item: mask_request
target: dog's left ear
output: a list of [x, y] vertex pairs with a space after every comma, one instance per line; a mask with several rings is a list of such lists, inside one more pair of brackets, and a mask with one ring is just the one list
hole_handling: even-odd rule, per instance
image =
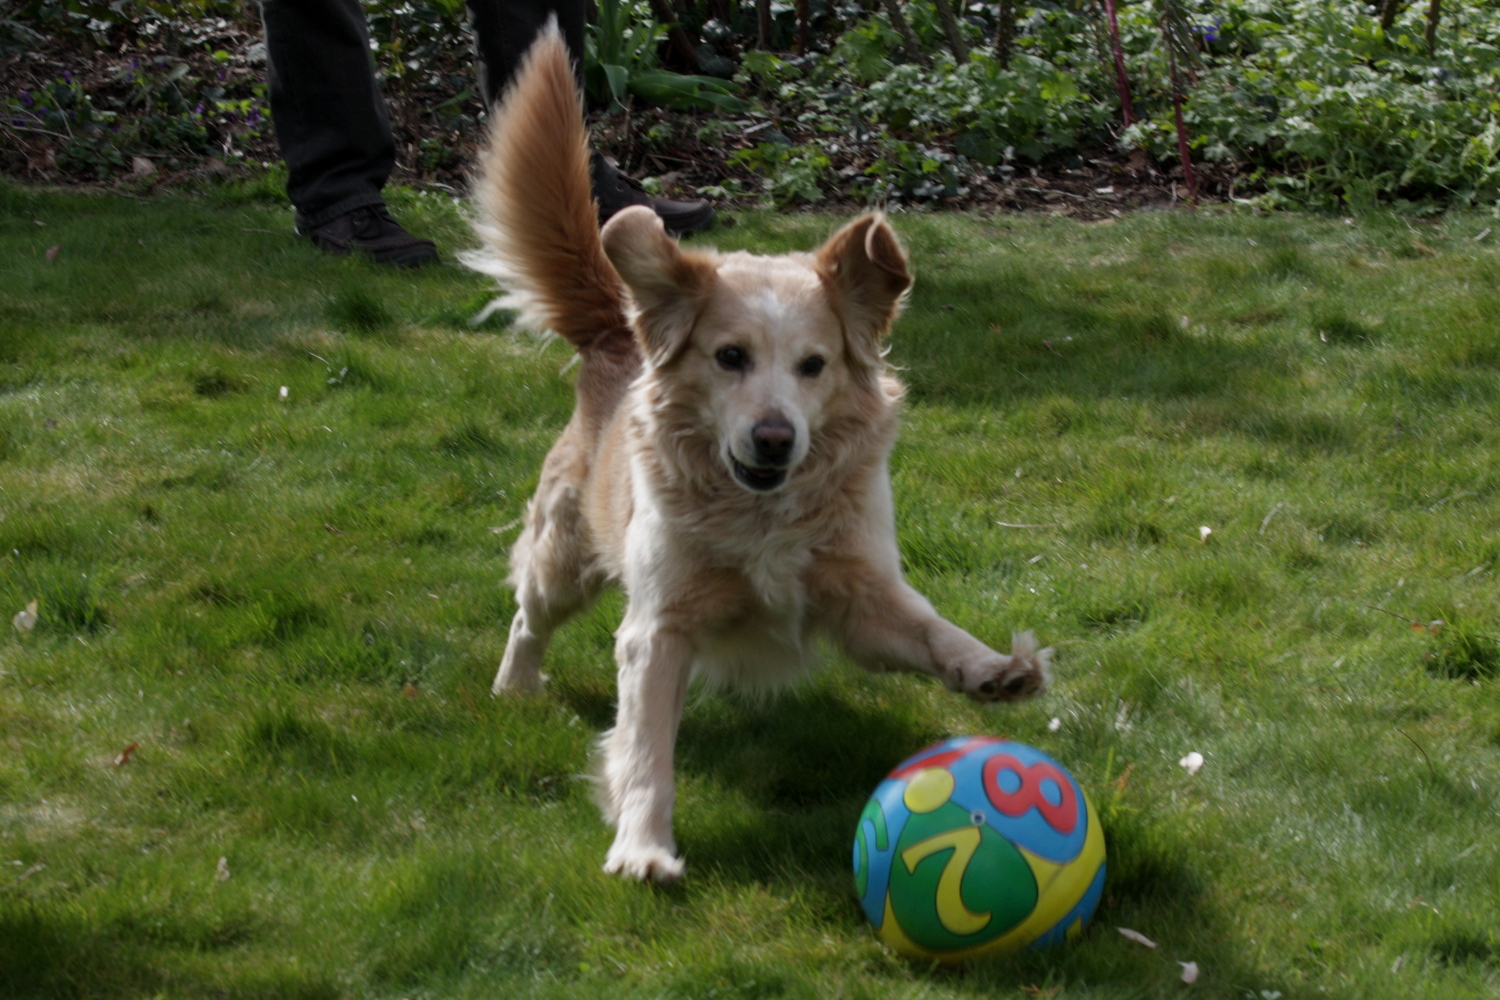
[[607, 222], [601, 233], [605, 253], [630, 291], [640, 311], [637, 334], [650, 365], [659, 366], [674, 358], [686, 344], [690, 333], [717, 280], [717, 271], [709, 256], [684, 252], [665, 232], [661, 220], [646, 206], [633, 206], [620, 211]]
[[912, 279], [907, 267], [907, 258], [893, 230], [880, 213], [871, 213], [851, 222], [834, 234], [816, 253], [817, 269], [836, 311], [844, 322], [847, 344], [852, 360], [871, 368], [882, 365], [882, 344]]

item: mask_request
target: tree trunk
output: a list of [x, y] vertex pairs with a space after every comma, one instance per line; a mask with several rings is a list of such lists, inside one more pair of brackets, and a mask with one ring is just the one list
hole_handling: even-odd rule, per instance
[[1012, 53], [1016, 31], [1015, 11], [1014, 0], [999, 0], [996, 37], [996, 55], [1002, 67], [1008, 70]]
[[1380, 15], [1380, 26], [1383, 34], [1388, 34], [1401, 10], [1401, 0], [1384, 0]]
[[1441, 0], [1430, 0], [1426, 21], [1425, 37], [1428, 54], [1432, 56], [1435, 52], [1436, 38], [1440, 16], [1441, 6]]
[[772, 24], [770, 10], [770, 0], [756, 0], [758, 31], [757, 49], [769, 50], [771, 45]]
[[885, 8], [893, 26], [901, 36], [903, 40], [903, 46], [909, 59], [925, 67], [930, 67], [930, 63], [923, 52], [912, 30], [902, 14], [900, 7], [901, 0], [882, 0]]
[[678, 19], [667, 0], [649, 0], [654, 18], [663, 25], [670, 25], [667, 35], [669, 49], [684, 68], [693, 73], [699, 72], [700, 68], [696, 51], [691, 40], [678, 22]]
[[1198, 200], [1197, 181], [1190, 154], [1188, 140], [1183, 115], [1183, 97], [1175, 54], [1169, 43], [1167, 49], [1179, 154], [1190, 204], [1196, 208]]
[[796, 10], [798, 22], [797, 52], [799, 56], [805, 55], [807, 50], [810, 31], [810, 23], [809, 0], [796, 0]]
[[934, 0], [937, 12], [952, 51], [958, 64], [963, 65], [969, 61], [969, 51], [954, 14], [953, 9], [948, 0]]
[[1121, 104], [1123, 124], [1127, 128], [1133, 124], [1133, 113], [1131, 96], [1125, 64], [1114, 0], [1103, 0], [1108, 22], [1116, 79], [1116, 86]]

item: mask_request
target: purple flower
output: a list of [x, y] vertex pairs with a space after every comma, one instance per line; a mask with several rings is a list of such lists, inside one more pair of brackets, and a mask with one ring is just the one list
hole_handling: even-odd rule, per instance
[[23, 103], [26, 107], [31, 107], [34, 103], [29, 91], [23, 91], [21, 95]]
[[1198, 26], [1198, 30], [1202, 35], [1206, 43], [1213, 43], [1219, 41], [1219, 34], [1222, 23], [1222, 18], [1215, 18], [1211, 24]]
[[194, 107], [194, 114], [199, 115], [203, 114], [204, 107], [201, 103]]
[[72, 76], [71, 71], [65, 71], [63, 75], [64, 82], [70, 84], [72, 83]]

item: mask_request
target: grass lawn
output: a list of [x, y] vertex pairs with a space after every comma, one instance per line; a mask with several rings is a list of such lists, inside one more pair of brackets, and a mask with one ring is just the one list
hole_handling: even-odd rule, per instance
[[[494, 701], [488, 692], [513, 605], [500, 580], [525, 501], [571, 403], [566, 349], [467, 324], [488, 296], [482, 281], [453, 264], [407, 274], [326, 258], [291, 237], [288, 209], [227, 198], [132, 200], [0, 187], [0, 885], [0, 995], [22, 998], [228, 997], [745, 998], [1492, 997], [1500, 986], [1500, 700], [1493, 685], [1500, 666], [1500, 268], [1487, 222], [1145, 214], [1098, 226], [1040, 217], [897, 216], [919, 279], [892, 351], [912, 389], [906, 426], [892, 464], [907, 574], [947, 616], [998, 646], [1026, 626], [1060, 649], [1053, 693], [1023, 707], [981, 710], [916, 677], [867, 677], [840, 663], [770, 705], [696, 695], [679, 740], [678, 834], [689, 879], [665, 890], [624, 883], [599, 871], [610, 836], [578, 777], [612, 715], [614, 598], [558, 635], [543, 695]], [[1070, 766], [1105, 819], [1111, 875], [1094, 926], [1069, 950], [935, 971], [894, 958], [873, 941], [854, 899], [848, 847], [863, 801], [889, 767], [931, 741], [961, 733], [1005, 734], [1037, 745]], [[812, 245], [835, 225], [828, 217], [753, 215], [715, 235], [719, 246], [774, 250]], [[408, 196], [401, 215], [452, 249], [469, 240], [450, 203]], [[35, 598], [39, 622], [27, 633], [4, 624]], [[1115, 933], [1132, 927], [1160, 943], [1151, 951]], [[1196, 749], [1207, 762], [1192, 776], [1177, 761]], [[1181, 984], [1179, 960], [1201, 967], [1197, 985]]]

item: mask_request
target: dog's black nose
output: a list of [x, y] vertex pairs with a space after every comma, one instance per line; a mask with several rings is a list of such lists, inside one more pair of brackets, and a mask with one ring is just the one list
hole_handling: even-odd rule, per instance
[[777, 420], [767, 420], [757, 424], [752, 430], [751, 435], [757, 462], [772, 466], [785, 466], [790, 459], [795, 441], [795, 429], [788, 422]]

